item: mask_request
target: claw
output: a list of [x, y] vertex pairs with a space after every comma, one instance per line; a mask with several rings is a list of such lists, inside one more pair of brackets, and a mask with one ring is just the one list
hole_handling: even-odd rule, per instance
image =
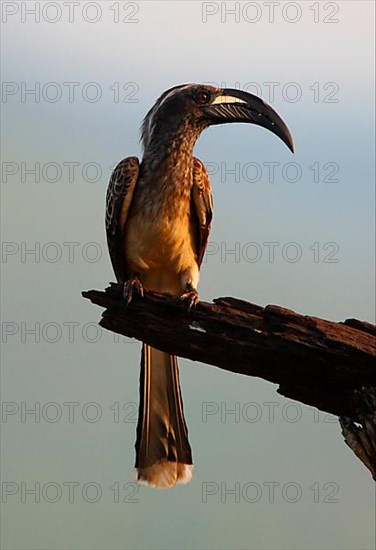
[[185, 302], [186, 302], [188, 311], [194, 310], [196, 306], [199, 301], [199, 294], [197, 290], [198, 289], [192, 288], [180, 295], [179, 300]]
[[124, 283], [123, 293], [123, 297], [127, 306], [133, 299], [137, 293], [141, 298], [144, 296], [144, 292], [142, 284], [138, 277], [133, 277]]

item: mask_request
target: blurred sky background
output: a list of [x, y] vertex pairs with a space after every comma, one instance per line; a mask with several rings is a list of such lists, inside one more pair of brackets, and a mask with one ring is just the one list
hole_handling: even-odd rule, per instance
[[[280, 140], [260, 127], [235, 124], [208, 129], [194, 151], [210, 168], [215, 210], [208, 256], [202, 268], [200, 291], [203, 300], [230, 295], [264, 305], [273, 303], [338, 322], [350, 316], [374, 322], [373, 260], [374, 146], [373, 1], [301, 2], [279, 2], [272, 23], [266, 3], [254, 3], [148, 2], [78, 2], [70, 23], [67, 3], [35, 2], [2, 2], [2, 254], [2, 400], [2, 481], [7, 482], [2, 514], [2, 548], [7, 549], [371, 549], [374, 544], [374, 486], [369, 473], [344, 444], [336, 419], [280, 397], [272, 384], [184, 360], [180, 360], [184, 404], [195, 463], [194, 483], [167, 491], [135, 488], [133, 471], [140, 344], [95, 329], [101, 310], [80, 297], [82, 289], [102, 289], [114, 278], [104, 241], [104, 200], [111, 167], [125, 156], [139, 155], [139, 126], [149, 107], [165, 89], [184, 82], [211, 82], [241, 88], [256, 82], [264, 96], [287, 122], [297, 143], [293, 156]], [[40, 503], [22, 490], [41, 483]], [[40, 403], [40, 418], [21, 414], [21, 409], [34, 407]], [[24, 172], [40, 162], [40, 178]], [[274, 182], [265, 163], [277, 162]], [[41, 12], [40, 21], [24, 11], [34, 7]], [[76, 482], [74, 498], [69, 499], [67, 482]], [[270, 261], [268, 243], [276, 242], [274, 262]], [[277, 82], [274, 99], [270, 97], [267, 82]], [[21, 92], [40, 85], [38, 96]], [[70, 420], [66, 403], [76, 403]], [[225, 411], [234, 408], [240, 411], [239, 418]], [[270, 483], [276, 483], [274, 498], [270, 498]], [[226, 13], [226, 8], [239, 10], [237, 16]], [[241, 176], [225, 172], [237, 167]], [[37, 336], [24, 332], [36, 326]], [[76, 163], [73, 176], [67, 163]], [[276, 417], [269, 417], [272, 402]], [[36, 255], [24, 253], [36, 247]], [[237, 495], [225, 493], [235, 487]]]

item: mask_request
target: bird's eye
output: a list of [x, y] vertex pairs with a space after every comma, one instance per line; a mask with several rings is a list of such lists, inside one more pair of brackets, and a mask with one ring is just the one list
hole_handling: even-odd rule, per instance
[[202, 104], [204, 104], [209, 102], [211, 98], [211, 94], [209, 91], [205, 90], [199, 90], [196, 94], [195, 98], [197, 103]]

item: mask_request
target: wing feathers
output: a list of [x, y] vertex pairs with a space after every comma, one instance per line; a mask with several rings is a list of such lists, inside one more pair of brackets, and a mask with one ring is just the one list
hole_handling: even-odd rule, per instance
[[125, 268], [123, 254], [123, 230], [129, 210], [133, 195], [135, 186], [137, 182], [139, 173], [139, 161], [137, 157], [128, 157], [120, 162], [114, 170], [111, 176], [107, 191], [106, 204], [106, 215], [105, 220], [108, 246], [111, 260], [118, 282], [122, 282], [126, 280]]
[[199, 268], [203, 259], [209, 236], [213, 212], [213, 205], [210, 181], [205, 167], [199, 159], [194, 158], [193, 182], [192, 193], [193, 209], [196, 214], [198, 222], [198, 229], [197, 258]]

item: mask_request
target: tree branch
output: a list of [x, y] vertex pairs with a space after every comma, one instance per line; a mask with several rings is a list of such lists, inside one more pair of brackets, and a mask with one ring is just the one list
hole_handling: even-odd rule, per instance
[[376, 398], [375, 325], [350, 318], [341, 324], [313, 317], [301, 315], [293, 311], [274, 305], [263, 307], [233, 298], [218, 298], [212, 303], [199, 302], [195, 310], [190, 312], [175, 298], [150, 292], [146, 293], [144, 299], [134, 301], [125, 309], [122, 297], [122, 288], [113, 284], [104, 292], [92, 290], [82, 293], [84, 297], [105, 308], [99, 325], [108, 330], [146, 342], [161, 350], [240, 374], [259, 377], [279, 385], [278, 392], [285, 396], [340, 417], [345, 441], [370, 470], [376, 480], [376, 439], [375, 420]]

